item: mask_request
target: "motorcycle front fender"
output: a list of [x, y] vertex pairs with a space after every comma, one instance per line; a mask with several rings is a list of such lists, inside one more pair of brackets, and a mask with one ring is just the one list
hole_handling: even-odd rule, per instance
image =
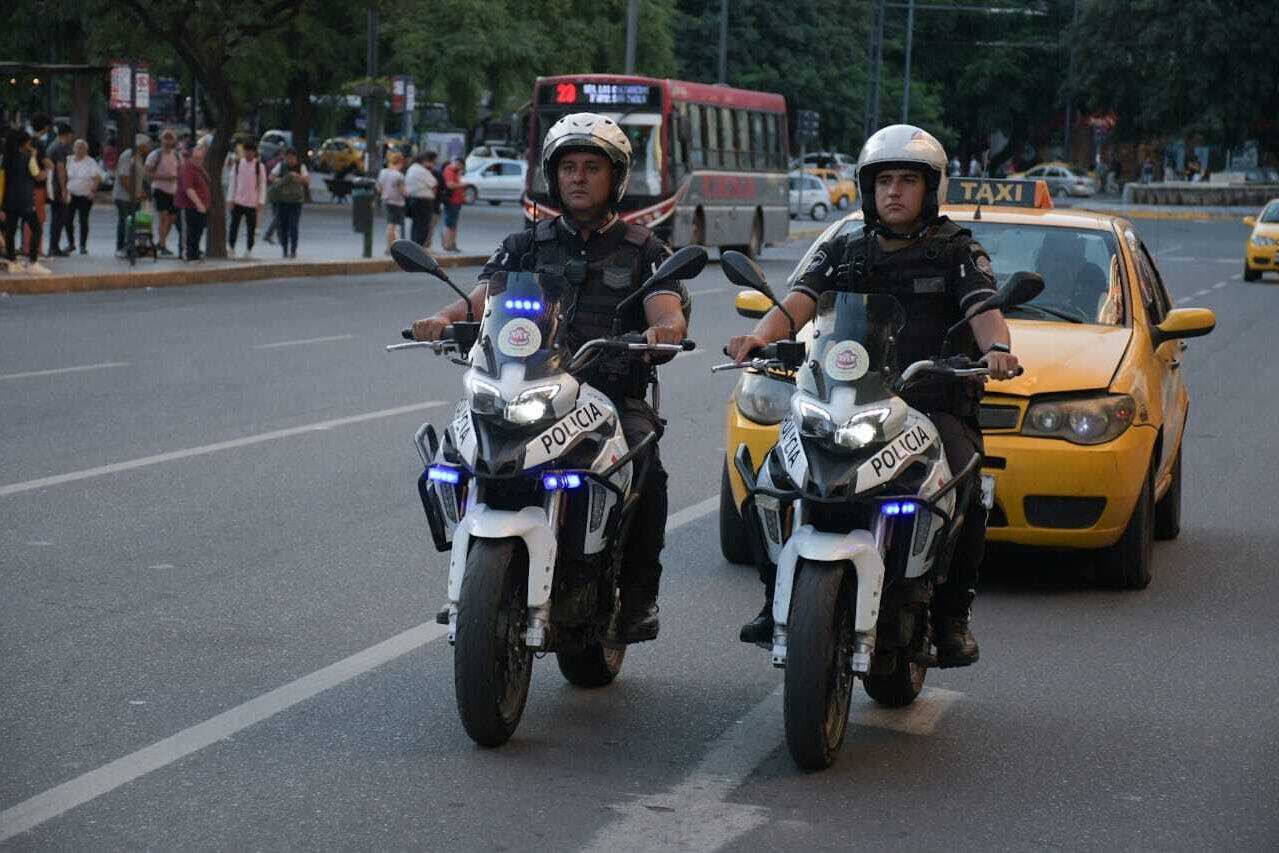
[[525, 507], [517, 511], [489, 509], [486, 504], [478, 504], [466, 513], [455, 530], [450, 559], [448, 594], [450, 602], [456, 603], [459, 599], [472, 539], [490, 539], [519, 538], [524, 542], [528, 555], [527, 603], [530, 608], [541, 607], [549, 602], [557, 553], [557, 541], [545, 510], [540, 507]]
[[869, 531], [857, 530], [846, 533], [819, 532], [806, 523], [793, 533], [781, 551], [776, 576], [773, 606], [773, 617], [776, 624], [785, 626], [788, 622], [796, 569], [799, 560], [831, 563], [849, 561], [853, 564], [858, 580], [855, 610], [855, 631], [860, 634], [873, 632], [876, 624], [885, 571], [884, 564], [873, 535]]

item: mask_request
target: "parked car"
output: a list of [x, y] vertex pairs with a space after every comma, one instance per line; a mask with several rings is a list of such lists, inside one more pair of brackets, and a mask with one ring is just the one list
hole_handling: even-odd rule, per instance
[[[802, 157], [802, 164], [804, 168], [817, 168], [834, 169], [850, 180], [854, 178], [856, 169], [857, 160], [856, 156], [838, 152], [809, 152]], [[791, 169], [798, 169], [801, 164], [800, 158], [791, 162]]]
[[1043, 180], [1047, 184], [1052, 195], [1058, 197], [1069, 195], [1080, 196], [1090, 196], [1096, 194], [1099, 188], [1097, 179], [1069, 164], [1062, 162], [1049, 162], [1039, 164], [1023, 172], [1010, 174], [1009, 178], [1028, 180]]
[[465, 162], [466, 171], [468, 175], [477, 173], [485, 164], [501, 160], [520, 160], [519, 152], [512, 146], [496, 144], [484, 144], [476, 146], [466, 155]]
[[258, 143], [259, 156], [265, 161], [271, 160], [282, 154], [285, 149], [293, 146], [293, 135], [291, 131], [276, 129], [265, 131]]
[[349, 172], [362, 173], [364, 168], [364, 141], [360, 139], [342, 138], [328, 138], [321, 146], [315, 160], [315, 170], [334, 173]]
[[472, 173], [468, 166], [465, 179], [468, 185], [465, 190], [466, 202], [472, 205], [482, 200], [496, 206], [503, 201], [520, 202], [524, 188], [526, 165], [525, 161], [513, 159], [500, 159], [481, 164], [476, 172]]
[[851, 177], [847, 177], [838, 170], [832, 169], [806, 168], [804, 173], [814, 175], [823, 180], [827, 187], [831, 203], [840, 210], [847, 210], [857, 200], [857, 187], [855, 182]]
[[789, 180], [790, 214], [794, 217], [807, 216], [816, 221], [826, 220], [830, 207], [830, 195], [825, 182], [817, 176], [805, 173], [801, 175], [791, 173]]
[[1243, 279], [1250, 282], [1259, 280], [1264, 272], [1271, 271], [1279, 272], [1279, 198], [1269, 200], [1258, 216], [1243, 217], [1242, 223], [1252, 228], [1245, 250], [1245, 264], [1243, 274]]

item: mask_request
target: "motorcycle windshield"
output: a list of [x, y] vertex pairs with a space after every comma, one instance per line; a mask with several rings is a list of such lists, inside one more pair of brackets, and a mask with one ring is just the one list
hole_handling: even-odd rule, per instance
[[489, 281], [486, 308], [479, 342], [484, 356], [483, 363], [477, 360], [475, 366], [492, 377], [500, 377], [503, 365], [516, 361], [524, 366], [524, 379], [528, 381], [562, 373], [570, 355], [561, 334], [561, 303], [565, 295], [565, 282], [561, 277], [527, 272], [499, 272]]
[[890, 397], [889, 382], [898, 371], [893, 343], [895, 336], [904, 324], [904, 309], [895, 297], [884, 294], [870, 294], [829, 291], [820, 296], [814, 321], [815, 336], [809, 345], [807, 360], [797, 375], [797, 389], [829, 403], [833, 387], [850, 386], [856, 390], [856, 400], [860, 404]]

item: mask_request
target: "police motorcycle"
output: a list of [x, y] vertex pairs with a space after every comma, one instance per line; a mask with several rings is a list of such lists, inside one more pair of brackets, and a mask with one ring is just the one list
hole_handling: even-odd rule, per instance
[[[911, 704], [921, 691], [928, 666], [934, 665], [929, 607], [934, 587], [943, 580], [969, 501], [980, 498], [989, 510], [994, 494], [979, 484], [980, 454], [952, 473], [937, 429], [926, 415], [909, 407], [899, 394], [924, 375], [966, 382], [988, 374], [988, 367], [965, 356], [949, 356], [950, 338], [967, 320], [949, 329], [941, 356], [896, 370], [894, 339], [906, 321], [902, 306], [892, 295], [828, 292], [819, 299], [811, 342], [797, 342], [793, 319], [790, 338], [756, 350], [745, 364], [716, 365], [713, 371], [750, 367], [783, 378], [794, 375], [795, 388], [775, 446], [757, 469], [745, 443], [735, 451], [734, 462], [747, 487], [757, 524], [755, 535], [777, 567], [773, 601], [774, 634], [771, 647], [773, 665], [784, 669], [785, 738], [794, 761], [804, 769], [822, 769], [833, 764], [845, 734], [854, 679], [860, 677], [868, 694], [880, 704], [897, 707]], [[1043, 279], [1033, 273], [1017, 273], [977, 310], [993, 310], [1026, 302], [1042, 291]], [[732, 282], [761, 292], [784, 312], [758, 268], [742, 254], [727, 252], [721, 267]]]
[[[448, 640], [453, 647], [456, 701], [463, 726], [473, 741], [489, 747], [505, 744], [518, 726], [527, 698], [534, 655], [555, 652], [562, 675], [575, 686], [598, 687], [611, 683], [621, 668], [627, 647], [615, 635], [620, 606], [618, 580], [624, 544], [648, 464], [633, 461], [657, 436], [649, 434], [633, 449], [626, 444], [619, 413], [609, 398], [578, 377], [603, 356], [630, 358], [692, 350], [695, 342], [649, 345], [642, 335], [615, 335], [593, 339], [571, 352], [566, 338], [571, 295], [564, 277], [543, 273], [497, 273], [490, 279], [484, 317], [451, 324], [439, 341], [389, 345], [388, 352], [427, 347], [465, 368], [464, 394], [442, 436], [424, 423], [413, 438], [424, 467], [417, 484], [435, 548], [450, 553], [448, 584]], [[657, 283], [697, 276], [708, 259], [702, 247], [685, 247], [667, 259], [638, 291], [618, 305], [617, 317]], [[401, 240], [390, 250], [401, 269], [434, 275], [465, 297], [430, 255], [411, 241]]]

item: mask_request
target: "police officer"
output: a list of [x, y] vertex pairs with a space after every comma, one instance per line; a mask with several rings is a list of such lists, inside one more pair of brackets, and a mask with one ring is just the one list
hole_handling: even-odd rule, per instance
[[[801, 326], [813, 317], [819, 295], [830, 290], [892, 294], [902, 303], [908, 321], [896, 340], [899, 365], [939, 355], [946, 330], [967, 315], [970, 320], [953, 351], [981, 358], [996, 379], [1013, 377], [1019, 361], [1010, 352], [1010, 331], [998, 310], [970, 316], [971, 310], [996, 291], [989, 256], [967, 231], [938, 213], [945, 192], [947, 159], [944, 149], [931, 134], [910, 125], [894, 125], [876, 132], [866, 143], [859, 157], [857, 176], [866, 226], [858, 233], [845, 235], [820, 246], [782, 303]], [[978, 647], [968, 622], [984, 546], [985, 510], [975, 499], [968, 509], [946, 580], [935, 592], [932, 610], [940, 666], [966, 666], [978, 660]], [[981, 386], [936, 380], [914, 383], [904, 396], [909, 405], [928, 414], [938, 428], [952, 471], [964, 466], [983, 445], [976, 417]], [[786, 336], [790, 328], [781, 313], [774, 309], [747, 335], [731, 338], [727, 351], [740, 363], [755, 349]], [[761, 568], [768, 601], [758, 617], [741, 628], [741, 639], [747, 643], [772, 641], [771, 600], [775, 567]]]
[[[670, 253], [647, 228], [623, 222], [617, 214], [631, 169], [631, 145], [624, 131], [611, 119], [591, 112], [565, 116], [551, 127], [543, 142], [542, 165], [550, 199], [564, 213], [506, 237], [487, 262], [469, 299], [476, 317], [482, 314], [489, 278], [498, 271], [536, 271], [565, 276], [574, 293], [567, 330], [570, 348], [612, 333], [617, 306], [636, 291]], [[667, 508], [667, 479], [655, 443], [650, 445], [648, 472], [629, 534], [620, 581], [622, 600], [620, 635], [626, 643], [655, 639], [659, 630], [657, 599]], [[660, 437], [664, 425], [645, 398], [654, 371], [651, 362], [620, 357], [600, 359], [583, 379], [610, 396], [622, 414], [622, 428], [631, 447], [652, 432]], [[649, 344], [677, 344], [685, 339], [690, 301], [682, 282], [664, 283], [633, 303], [622, 321], [620, 332], [642, 332]], [[414, 322], [413, 333], [416, 340], [437, 340], [445, 326], [466, 318], [466, 303], [460, 299], [433, 316]]]

